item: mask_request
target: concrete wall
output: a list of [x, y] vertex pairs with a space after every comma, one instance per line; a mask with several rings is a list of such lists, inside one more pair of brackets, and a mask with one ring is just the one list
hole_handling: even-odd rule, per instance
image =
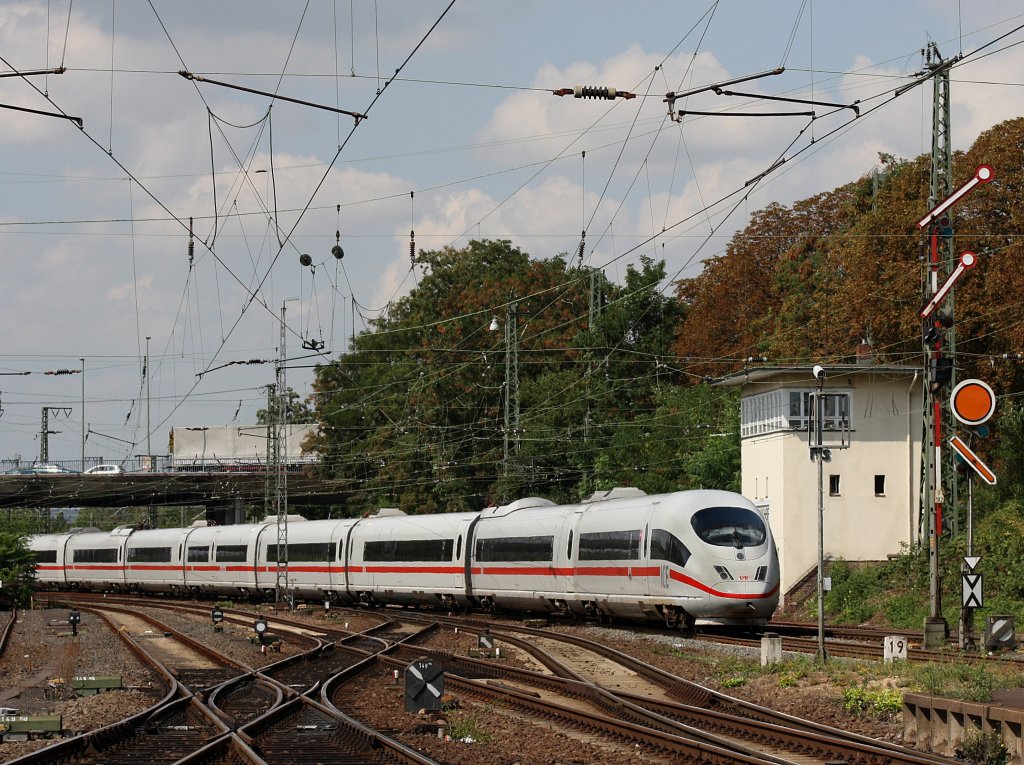
[[999, 736], [1007, 749], [1009, 765], [1024, 765], [1024, 754], [1022, 750], [1022, 728], [1024, 724], [1024, 710], [1000, 705], [967, 702], [905, 693], [903, 706], [904, 744], [927, 751], [952, 757], [957, 747], [962, 744], [965, 736], [981, 734], [990, 735], [994, 733]]

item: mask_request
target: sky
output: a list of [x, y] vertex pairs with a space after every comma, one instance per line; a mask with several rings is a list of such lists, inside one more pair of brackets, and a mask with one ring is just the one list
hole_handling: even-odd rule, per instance
[[[346, 353], [349, 339], [424, 275], [409, 262], [410, 230], [418, 250], [465, 246], [470, 239], [504, 238], [539, 259], [576, 252], [586, 230], [583, 260], [619, 282], [642, 255], [665, 260], [670, 282], [698, 274], [703, 260], [720, 253], [753, 212], [772, 202], [788, 204], [869, 174], [883, 152], [910, 158], [931, 149], [931, 85], [893, 95], [922, 69], [922, 47], [933, 41], [944, 58], [971, 53], [951, 72], [953, 148], [964, 149], [986, 128], [1020, 114], [1024, 70], [1024, 8], [1009, 0], [967, 4], [957, 0], [713, 2], [482, 2], [438, 0], [315, 0], [304, 2], [165, 0], [126, 3], [7, 0], [0, 7], [0, 105], [0, 121], [0, 459], [38, 457], [41, 410], [50, 406], [49, 459], [77, 460], [84, 431], [86, 457], [117, 461], [129, 455], [167, 454], [169, 428], [253, 423], [274, 378], [284, 317], [288, 385], [309, 394], [313, 364]], [[814, 112], [815, 117], [669, 116], [665, 96], [781, 69], [785, 71], [726, 87], [727, 91], [827, 102], [809, 105], [703, 92], [675, 102], [676, 109], [711, 112]], [[636, 98], [579, 99], [552, 92], [579, 85], [613, 87]], [[751, 185], [783, 156], [786, 162]], [[64, 74], [25, 74], [63, 67]]]

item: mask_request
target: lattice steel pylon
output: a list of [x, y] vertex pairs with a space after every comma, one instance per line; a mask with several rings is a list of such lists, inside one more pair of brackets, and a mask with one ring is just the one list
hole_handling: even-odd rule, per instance
[[[942, 614], [941, 589], [939, 574], [939, 544], [944, 506], [952, 519], [956, 512], [956, 473], [951, 463], [943, 479], [942, 460], [942, 432], [951, 424], [948, 408], [943, 406], [943, 387], [938, 381], [942, 365], [948, 365], [951, 376], [950, 384], [955, 385], [955, 338], [952, 319], [954, 304], [952, 288], [945, 299], [944, 309], [949, 319], [939, 342], [931, 342], [923, 336], [923, 347], [926, 375], [924, 420], [922, 502], [922, 531], [929, 541], [930, 598], [929, 621], [948, 629]], [[928, 207], [932, 209], [953, 193], [949, 68], [958, 59], [943, 60], [935, 43], [929, 43], [925, 50], [925, 73], [931, 73], [933, 84], [933, 109], [930, 181]], [[933, 220], [926, 231], [927, 263], [923, 287], [926, 302], [937, 290], [955, 266], [951, 210], [946, 210], [945, 219]]]
[[518, 364], [518, 332], [517, 327], [518, 307], [513, 296], [509, 301], [506, 317], [505, 328], [505, 389], [504, 412], [503, 465], [506, 477], [511, 472], [510, 451], [514, 459], [518, 458], [520, 433], [519, 369]]
[[273, 429], [273, 440], [275, 487], [274, 497], [277, 525], [275, 607], [278, 607], [283, 599], [291, 604], [288, 591], [288, 522], [287, 473], [287, 397], [285, 363], [286, 335], [286, 299], [282, 304], [280, 318], [280, 331], [279, 358], [276, 371], [277, 413]]

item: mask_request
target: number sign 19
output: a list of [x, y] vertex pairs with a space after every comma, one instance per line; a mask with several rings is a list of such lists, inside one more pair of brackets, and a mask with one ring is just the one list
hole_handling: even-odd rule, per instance
[[884, 638], [884, 662], [890, 662], [897, 660], [907, 660], [907, 641], [905, 636], [888, 636]]

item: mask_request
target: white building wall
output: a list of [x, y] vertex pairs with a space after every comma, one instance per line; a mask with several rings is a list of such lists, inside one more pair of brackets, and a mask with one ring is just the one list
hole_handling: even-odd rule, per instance
[[[870, 372], [868, 367], [828, 379], [824, 389], [850, 392], [851, 416], [850, 448], [832, 451], [832, 461], [823, 465], [824, 507], [824, 555], [849, 560], [882, 560], [917, 540], [920, 481], [923, 383], [910, 372], [898, 375]], [[806, 433], [801, 430], [782, 430], [741, 439], [742, 491], [748, 498], [769, 500], [770, 524], [779, 548], [783, 595], [817, 565], [818, 465], [810, 460]], [[801, 370], [780, 370], [777, 375], [743, 385], [743, 397], [775, 390], [808, 389], [814, 385]], [[884, 493], [876, 494], [875, 476], [884, 476]], [[838, 476], [839, 493], [830, 492], [830, 476]]]

